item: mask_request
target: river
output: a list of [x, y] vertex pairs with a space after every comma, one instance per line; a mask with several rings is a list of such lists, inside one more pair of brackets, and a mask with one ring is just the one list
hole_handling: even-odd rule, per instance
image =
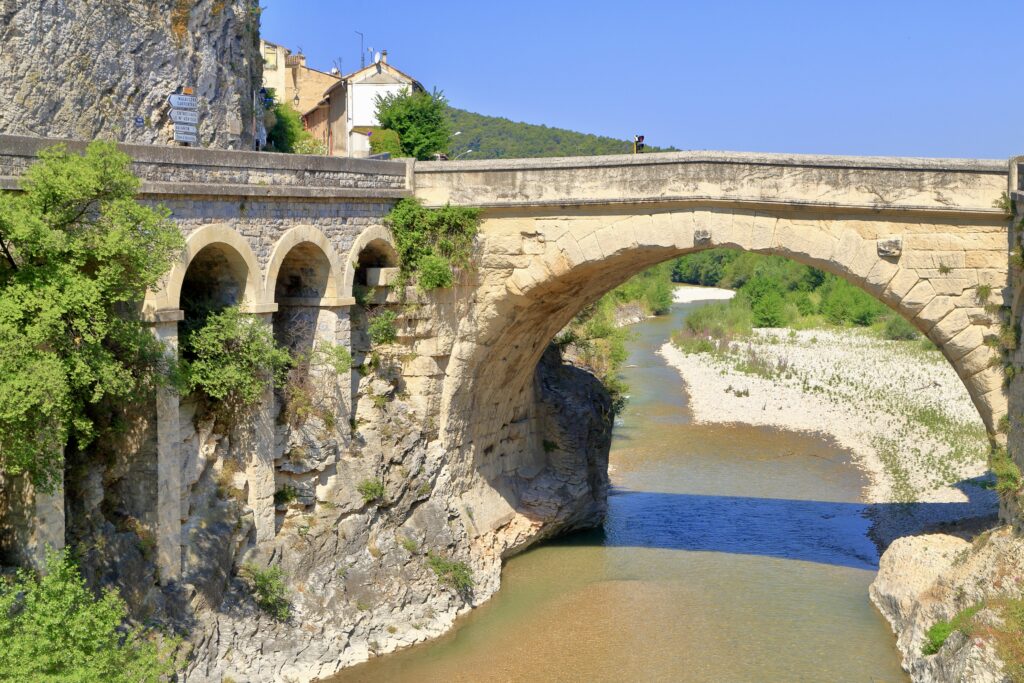
[[693, 425], [680, 378], [655, 352], [696, 304], [677, 304], [670, 315], [637, 324], [624, 375], [631, 389], [631, 400], [616, 426], [610, 457], [613, 490], [605, 527], [542, 545], [507, 562], [500, 591], [488, 603], [465, 616], [443, 638], [345, 670], [334, 682], [495, 681], [866, 682], [905, 682], [892, 633], [867, 599], [878, 558], [858, 496], [865, 482], [846, 452], [818, 436], [738, 425]]

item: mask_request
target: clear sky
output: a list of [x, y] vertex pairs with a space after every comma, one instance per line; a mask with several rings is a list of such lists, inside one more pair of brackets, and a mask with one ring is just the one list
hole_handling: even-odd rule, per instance
[[263, 37], [294, 49], [302, 47], [312, 67], [328, 70], [337, 58], [346, 74], [359, 67], [360, 31], [365, 34], [365, 48], [388, 49], [390, 62], [431, 88], [440, 88], [454, 106], [490, 115], [622, 138], [643, 132], [650, 144], [696, 149], [871, 155], [1005, 157], [1024, 153], [1024, 0], [654, 0], [571, 2], [460, 0], [449, 2], [408, 1], [264, 0]]

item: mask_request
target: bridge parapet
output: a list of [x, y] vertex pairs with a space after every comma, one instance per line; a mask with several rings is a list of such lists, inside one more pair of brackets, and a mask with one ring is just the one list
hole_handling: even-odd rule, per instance
[[[133, 160], [133, 171], [143, 180], [142, 193], [146, 195], [166, 195], [313, 198], [397, 198], [407, 195], [407, 167], [404, 162], [283, 154], [140, 145], [119, 145]], [[84, 150], [86, 142], [0, 135], [0, 190], [18, 189], [17, 179], [36, 159], [40, 151], [61, 142], [74, 151]]]
[[943, 213], [994, 213], [993, 199], [1006, 190], [1008, 170], [1006, 160], [980, 160], [859, 157], [712, 152], [681, 152], [676, 153], [549, 159], [448, 162], [420, 162], [415, 165], [415, 193], [431, 206], [448, 202], [505, 211], [542, 210], [546, 207], [629, 205], [667, 203], [675, 206], [689, 204], [716, 205], [797, 212], [803, 207], [828, 210], [925, 211]]

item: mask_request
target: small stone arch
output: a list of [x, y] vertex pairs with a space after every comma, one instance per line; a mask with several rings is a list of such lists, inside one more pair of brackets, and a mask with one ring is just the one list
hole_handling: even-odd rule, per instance
[[367, 256], [373, 259], [375, 267], [397, 268], [399, 264], [397, 251], [391, 231], [383, 226], [373, 226], [361, 233], [350, 250], [344, 271], [343, 296], [352, 297], [357, 278], [357, 272], [367, 265]]
[[324, 276], [323, 289], [319, 294], [323, 305], [338, 305], [345, 296], [342, 284], [344, 271], [340, 258], [328, 239], [320, 230], [311, 226], [298, 226], [285, 233], [275, 244], [268, 267], [263, 290], [265, 297], [263, 303], [272, 305], [275, 301], [275, 294], [283, 265], [296, 248], [301, 249], [311, 248], [319, 249], [330, 268]]
[[144, 312], [151, 315], [164, 310], [178, 310], [181, 305], [181, 293], [189, 267], [204, 249], [211, 248], [218, 250], [228, 262], [231, 268], [244, 284], [238, 303], [245, 307], [253, 308], [266, 301], [258, 262], [249, 244], [237, 231], [225, 224], [212, 224], [200, 228], [187, 237], [185, 247], [178, 261], [174, 264], [166, 277], [164, 286], [159, 290], [148, 295], [144, 307]]

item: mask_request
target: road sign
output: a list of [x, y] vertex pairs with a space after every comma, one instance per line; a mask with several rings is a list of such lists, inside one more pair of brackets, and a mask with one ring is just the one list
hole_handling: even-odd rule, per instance
[[193, 124], [198, 124], [199, 120], [199, 116], [196, 112], [174, 109], [170, 110], [170, 117], [173, 122], [178, 123]]
[[174, 139], [176, 142], [191, 143], [197, 143], [198, 139], [196, 135], [187, 133], [180, 132], [176, 130], [174, 134]]
[[180, 123], [176, 123], [174, 127], [175, 132], [185, 133], [186, 134], [198, 134], [198, 128], [193, 125]]
[[173, 108], [180, 109], [187, 109], [194, 110], [198, 108], [198, 99], [196, 96], [188, 95], [179, 95], [175, 94], [169, 96], [168, 101]]
[[136, 116], [134, 119], [134, 124], [136, 128], [141, 128], [145, 126], [145, 120], [143, 116]]

